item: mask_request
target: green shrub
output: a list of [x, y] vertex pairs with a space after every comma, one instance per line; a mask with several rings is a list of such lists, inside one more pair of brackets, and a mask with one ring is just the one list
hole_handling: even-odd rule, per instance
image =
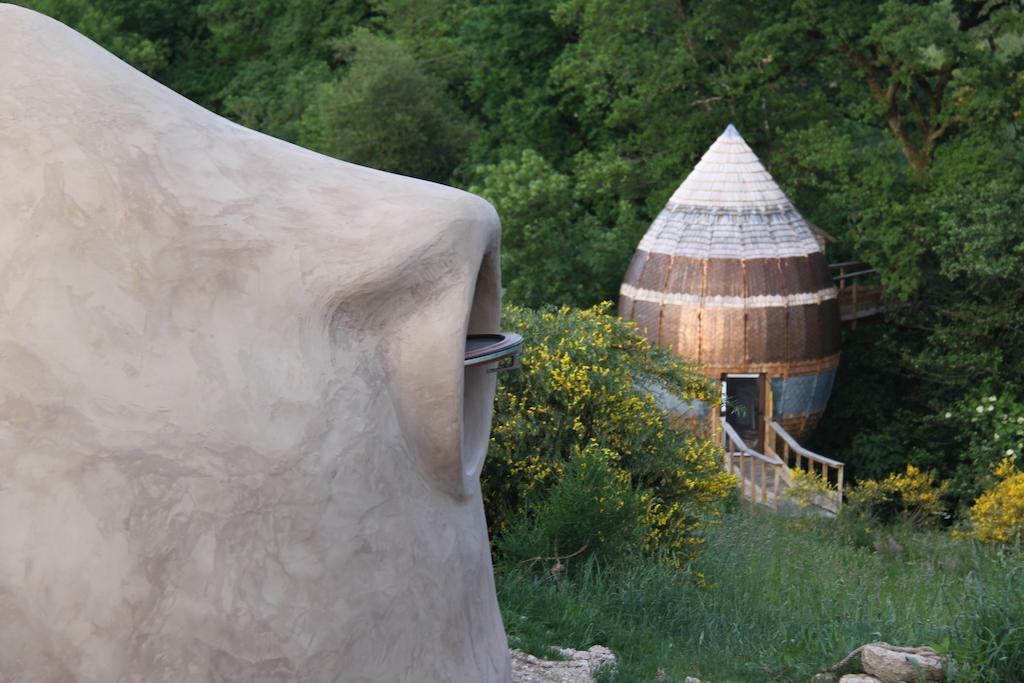
[[999, 465], [992, 469], [997, 481], [975, 501], [968, 514], [970, 525], [966, 531], [958, 531], [953, 534], [958, 537], [972, 537], [985, 542], [1009, 545], [1019, 545], [1024, 538], [1024, 472], [1018, 469], [1012, 456], [1007, 456]]
[[538, 560], [552, 562], [559, 568], [566, 557], [572, 559], [597, 553], [604, 556], [621, 557], [640, 547], [644, 537], [650, 530], [645, 518], [645, 503], [640, 493], [633, 487], [629, 473], [619, 467], [616, 453], [592, 443], [583, 449], [577, 448], [546, 496], [537, 503], [498, 540], [497, 547], [506, 559], [523, 563], [532, 563]]
[[966, 397], [934, 420], [939, 434], [955, 443], [959, 451], [959, 462], [949, 481], [950, 492], [964, 508], [993, 485], [992, 471], [1006, 458], [1019, 462], [1024, 449], [1024, 404], [1011, 394], [986, 394]]
[[945, 482], [936, 483], [933, 473], [922, 471], [918, 468], [908, 464], [903, 473], [892, 473], [881, 481], [863, 480], [847, 495], [848, 501], [856, 510], [888, 521], [897, 518], [913, 525], [921, 525], [935, 522], [944, 514], [942, 497], [947, 486]]
[[635, 325], [608, 314], [610, 303], [585, 310], [561, 309], [536, 311], [515, 307], [506, 309], [504, 327], [526, 337], [521, 371], [503, 374], [497, 398], [490, 450], [482, 486], [498, 551], [520, 559], [565, 556], [582, 548], [579, 558], [594, 554], [607, 559], [630, 553], [650, 551], [680, 564], [695, 554], [704, 529], [734, 485], [732, 477], [721, 471], [719, 448], [706, 438], [669, 426], [669, 415], [643, 387], [654, 381], [685, 401], [716, 402], [714, 387], [699, 373], [636, 334]]

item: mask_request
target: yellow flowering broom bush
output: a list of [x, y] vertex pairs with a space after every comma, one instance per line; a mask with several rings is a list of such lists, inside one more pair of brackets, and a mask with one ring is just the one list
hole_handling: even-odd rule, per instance
[[985, 542], [1007, 544], [1019, 542], [1024, 538], [1024, 473], [1016, 465], [1013, 457], [1007, 457], [993, 469], [997, 482], [974, 502], [969, 512], [970, 530], [956, 535], [973, 537]]
[[695, 556], [704, 527], [735, 485], [733, 478], [721, 470], [719, 450], [707, 438], [669, 426], [669, 415], [643, 387], [654, 381], [683, 400], [716, 403], [715, 387], [694, 369], [637, 335], [635, 326], [610, 314], [610, 302], [588, 309], [531, 310], [517, 307], [506, 308], [504, 328], [525, 336], [521, 372], [503, 373], [496, 401], [490, 450], [483, 476], [483, 488], [491, 529], [499, 553], [512, 560], [598, 554], [606, 559], [646, 550], [678, 563]]
[[942, 498], [947, 486], [946, 482], [936, 483], [933, 474], [908, 464], [904, 473], [892, 473], [881, 481], [864, 480], [847, 495], [847, 500], [855, 509], [877, 515], [884, 519], [898, 517], [912, 524], [918, 524], [937, 521], [944, 509]]
[[835, 494], [836, 487], [823, 476], [816, 472], [811, 472], [798, 468], [792, 470], [792, 480], [790, 486], [783, 491], [782, 495], [792, 500], [802, 508], [808, 508], [813, 505], [820, 504], [821, 500]]

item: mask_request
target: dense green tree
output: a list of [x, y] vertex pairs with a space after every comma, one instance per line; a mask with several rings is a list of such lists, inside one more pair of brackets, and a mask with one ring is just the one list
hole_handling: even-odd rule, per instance
[[374, 16], [369, 3], [362, 0], [303, 0], [299, 2], [281, 2], [277, 0], [200, 0], [198, 11], [209, 33], [210, 56], [218, 66], [216, 75], [210, 79], [210, 86], [216, 88], [209, 96], [214, 107], [239, 122], [288, 140], [297, 140], [298, 123], [318, 87], [330, 80], [341, 62], [335, 42]]
[[606, 207], [590, 195], [606, 189], [572, 181], [572, 177], [558, 171], [534, 150], [526, 149], [519, 157], [479, 169], [481, 184], [470, 188], [495, 203], [504, 223], [502, 259], [504, 285], [508, 300], [537, 307], [554, 300], [579, 306], [601, 298], [617, 287], [622, 275], [621, 265], [631, 254], [645, 227], [634, 205], [622, 200]]
[[474, 159], [492, 163], [506, 156], [516, 156], [525, 148], [533, 149], [559, 165], [580, 147], [573, 119], [562, 115], [556, 107], [558, 93], [549, 78], [550, 70], [564, 48], [567, 37], [553, 22], [552, 13], [557, 4], [556, 0], [535, 0], [527, 3], [514, 0], [484, 0], [473, 2], [461, 21], [456, 34], [470, 65], [466, 78], [459, 91], [468, 108], [483, 124], [481, 137], [474, 150]]
[[424, 71], [410, 51], [394, 40], [361, 31], [352, 38], [351, 46], [355, 54], [343, 77], [319, 87], [312, 105], [306, 112], [301, 127], [303, 144], [356, 163], [426, 179], [443, 182], [449, 179], [455, 167], [460, 163], [473, 136], [473, 127], [448, 94], [443, 80]]

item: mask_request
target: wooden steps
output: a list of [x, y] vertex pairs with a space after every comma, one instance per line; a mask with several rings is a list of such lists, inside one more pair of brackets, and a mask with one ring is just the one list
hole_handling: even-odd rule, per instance
[[[723, 454], [725, 469], [736, 477], [742, 496], [753, 503], [776, 511], [804, 508], [831, 515], [837, 514], [841, 508], [844, 478], [844, 464], [804, 449], [775, 421], [766, 421], [766, 445], [764, 453], [758, 452], [748, 446], [723, 417], [721, 422]], [[812, 475], [816, 486], [809, 486], [801, 480]]]

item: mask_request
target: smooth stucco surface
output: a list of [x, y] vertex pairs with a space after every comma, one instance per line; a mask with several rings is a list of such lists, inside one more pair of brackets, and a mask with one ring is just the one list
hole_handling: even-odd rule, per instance
[[474, 376], [467, 391], [479, 405], [462, 420], [464, 334], [498, 330], [498, 220], [488, 203], [460, 191], [335, 161], [232, 124], [171, 92], [63, 25], [27, 10], [0, 4], [0, 681], [468, 681], [508, 681], [507, 647], [495, 597], [477, 473], [490, 417], [494, 375]]

